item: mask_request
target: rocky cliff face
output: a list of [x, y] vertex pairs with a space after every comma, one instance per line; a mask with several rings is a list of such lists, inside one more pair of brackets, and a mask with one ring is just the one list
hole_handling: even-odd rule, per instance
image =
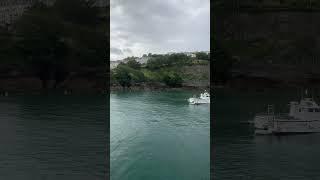
[[207, 65], [200, 65], [190, 66], [186, 66], [182, 68], [183, 78], [184, 76], [183, 81], [184, 81], [183, 86], [191, 87], [206, 88], [210, 86], [210, 66], [209, 64]]

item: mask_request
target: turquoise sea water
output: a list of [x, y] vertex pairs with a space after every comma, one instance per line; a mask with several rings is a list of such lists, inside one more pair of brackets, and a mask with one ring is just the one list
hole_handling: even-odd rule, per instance
[[116, 92], [111, 94], [110, 101], [111, 122], [110, 123], [110, 156], [111, 166], [110, 168], [111, 180], [201, 180], [205, 180], [209, 179], [210, 169], [210, 136], [210, 105], [204, 105], [194, 106], [188, 104], [186, 100], [189, 97], [198, 92], [182, 91], [166, 91], [164, 92]]

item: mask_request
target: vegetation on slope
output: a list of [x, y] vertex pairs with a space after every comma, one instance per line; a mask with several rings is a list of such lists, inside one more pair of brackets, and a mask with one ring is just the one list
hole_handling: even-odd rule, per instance
[[119, 84], [123, 87], [129, 87], [134, 85], [149, 84], [163, 84], [169, 87], [179, 87], [183, 86], [183, 83], [189, 79], [198, 80], [204, 80], [209, 81], [208, 74], [204, 74], [207, 72], [191, 72], [191, 74], [198, 73], [192, 77], [190, 76], [190, 72], [186, 72], [185, 66], [191, 68], [197, 66], [204, 66], [208, 67], [210, 62], [210, 57], [205, 53], [198, 53], [195, 58], [193, 58], [181, 53], [176, 54], [166, 55], [149, 55], [150, 58], [146, 64], [142, 65], [133, 59], [135, 58], [128, 59], [127, 63], [122, 63], [117, 66], [117, 68], [113, 69], [111, 73], [111, 83], [115, 85]]

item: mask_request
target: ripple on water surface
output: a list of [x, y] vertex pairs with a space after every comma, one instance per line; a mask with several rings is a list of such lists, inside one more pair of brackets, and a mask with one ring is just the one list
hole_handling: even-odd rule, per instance
[[207, 179], [209, 176], [209, 125], [209, 106], [189, 106], [186, 99], [194, 93], [185, 91], [171, 91], [167, 92], [147, 92], [119, 93], [111, 94], [111, 180], [126, 179], [134, 180], [147, 179], [202, 179]]
[[106, 163], [105, 164], [106, 154], [106, 110], [107, 104], [105, 97], [98, 97], [48, 96], [20, 96], [18, 97], [2, 97], [0, 101], [0, 142], [1, 146], [0, 151], [0, 179], [20, 180], [21, 179], [31, 179], [35, 180], [40, 179], [52, 180], [56, 179], [65, 180], [70, 180], [105, 179]]

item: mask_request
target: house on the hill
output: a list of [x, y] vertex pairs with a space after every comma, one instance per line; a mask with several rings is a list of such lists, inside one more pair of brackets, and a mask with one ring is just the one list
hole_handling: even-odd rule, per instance
[[135, 59], [136, 61], [143, 65], [144, 64], [146, 64], [150, 58], [151, 57], [144, 56], [146, 57], [140, 57]]
[[116, 60], [118, 61], [110, 61], [110, 68], [111, 70], [117, 67], [121, 62], [121, 60]]

